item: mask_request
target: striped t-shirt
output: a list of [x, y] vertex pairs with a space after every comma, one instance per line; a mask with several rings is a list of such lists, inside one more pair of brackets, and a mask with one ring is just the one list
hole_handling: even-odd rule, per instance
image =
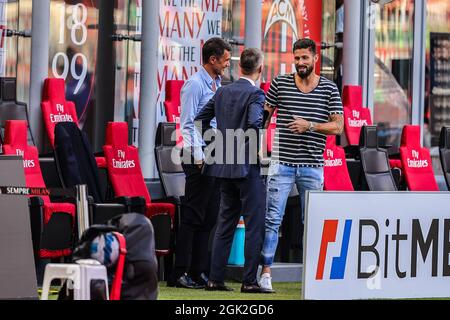
[[277, 107], [277, 127], [273, 144], [272, 157], [272, 161], [294, 166], [318, 167], [322, 167], [324, 163], [323, 157], [326, 141], [326, 135], [320, 133], [308, 131], [302, 134], [293, 134], [287, 125], [295, 120], [293, 116], [297, 116], [309, 121], [317, 123], [324, 123], [329, 122], [330, 115], [335, 114], [343, 114], [342, 104], [339, 92], [335, 84], [322, 76], [318, 85], [314, 90], [308, 93], [304, 93], [299, 90], [295, 82], [294, 74], [288, 74], [276, 77], [272, 82], [266, 97], [266, 103], [273, 107]]

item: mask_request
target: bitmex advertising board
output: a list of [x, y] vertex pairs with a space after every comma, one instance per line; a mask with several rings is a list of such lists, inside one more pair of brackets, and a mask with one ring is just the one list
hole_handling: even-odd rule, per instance
[[303, 298], [310, 299], [344, 300], [349, 299], [433, 298], [450, 297], [450, 193], [416, 193], [410, 192], [382, 193], [310, 192], [308, 198], [305, 225], [304, 267], [303, 282]]

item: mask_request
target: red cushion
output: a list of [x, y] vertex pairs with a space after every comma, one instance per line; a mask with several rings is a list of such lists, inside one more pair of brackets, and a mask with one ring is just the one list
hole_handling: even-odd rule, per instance
[[432, 166], [432, 162], [429, 150], [425, 148], [421, 147], [420, 138], [420, 127], [418, 126], [408, 125], [403, 128], [400, 151], [400, 156], [404, 173], [408, 188], [411, 191], [439, 191]]
[[324, 189], [330, 191], [354, 191], [354, 190], [348, 171], [344, 149], [340, 146], [336, 146], [336, 136], [328, 136], [326, 146], [324, 153], [325, 166], [324, 167]]
[[184, 84], [184, 81], [180, 80], [168, 80], [166, 81], [165, 94], [165, 100], [168, 101], [172, 101], [176, 103], [180, 104], [180, 96], [181, 90]]
[[54, 130], [57, 123], [62, 122], [75, 122], [78, 126], [78, 119], [75, 104], [65, 99], [64, 80], [51, 78], [45, 80], [44, 86], [43, 99], [41, 106], [43, 118], [47, 134], [49, 138], [52, 147], [54, 147]]
[[46, 203], [44, 206], [44, 223], [46, 224], [50, 221], [51, 217], [54, 213], [60, 213], [60, 212], [64, 213], [69, 214], [74, 218], [76, 213], [76, 208], [74, 204], [70, 203]]
[[147, 217], [150, 218], [157, 215], [163, 214], [167, 215], [167, 214], [171, 216], [172, 220], [174, 217], [176, 208], [174, 204], [170, 203], [150, 203], [146, 205], [147, 209]]
[[180, 129], [181, 100], [181, 90], [184, 84], [184, 81], [178, 80], [168, 80], [166, 83], [166, 95], [164, 105], [167, 121], [170, 123], [176, 123], [176, 144], [182, 147], [183, 139]]
[[107, 124], [106, 135], [106, 143], [104, 144], [109, 145], [120, 146], [124, 147], [128, 146], [128, 126], [126, 122], [110, 122]]
[[420, 133], [420, 127], [416, 125], [405, 125], [403, 128], [402, 132], [401, 141], [401, 147], [420, 148], [421, 148]]
[[107, 165], [105, 157], [97, 157], [95, 158], [96, 162], [98, 168], [107, 168]]
[[268, 92], [270, 88], [271, 82], [263, 82], [265, 83], [261, 83], [260, 88], [266, 93]]
[[370, 113], [370, 109], [361, 107], [348, 106], [344, 106], [344, 114], [345, 134], [349, 145], [359, 145], [360, 134], [362, 126], [366, 125], [367, 126], [372, 125], [372, 122]]
[[343, 105], [346, 106], [352, 107], [356, 107], [360, 108], [363, 107], [362, 99], [363, 97], [362, 90], [362, 86], [355, 86], [345, 85], [343, 91]]
[[397, 168], [402, 169], [402, 163], [400, 159], [389, 159], [389, 163], [391, 168]]

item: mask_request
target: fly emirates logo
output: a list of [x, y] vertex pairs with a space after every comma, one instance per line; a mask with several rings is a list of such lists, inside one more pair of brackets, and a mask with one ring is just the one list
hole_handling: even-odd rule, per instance
[[35, 162], [36, 161], [32, 160], [25, 159], [24, 152], [24, 151], [20, 149], [16, 149], [16, 154], [21, 157], [24, 158], [23, 163], [24, 168], [34, 168], [35, 166]]
[[113, 167], [116, 169], [129, 169], [137, 167], [134, 160], [126, 160], [126, 155], [125, 151], [121, 150], [118, 150], [117, 153], [118, 160], [114, 159], [112, 161], [113, 163]]
[[338, 158], [339, 159], [334, 159], [334, 153], [332, 150], [328, 149], [326, 151], [326, 159], [324, 159], [324, 165], [327, 167], [339, 167], [343, 165], [343, 163], [342, 159]]
[[429, 166], [428, 160], [423, 160], [419, 158], [420, 156], [420, 155], [419, 151], [413, 150], [411, 152], [411, 156], [412, 158], [407, 157], [407, 163], [409, 168], [425, 168]]
[[348, 124], [351, 128], [352, 127], [358, 128], [363, 126], [367, 126], [368, 124], [367, 120], [360, 119], [361, 115], [362, 114], [358, 111], [354, 110], [352, 112], [352, 116], [353, 118], [348, 117]]
[[58, 114], [50, 114], [50, 120], [52, 123], [67, 122], [74, 122], [73, 118], [72, 116], [68, 114], [64, 114], [65, 111], [64, 106], [65, 105], [60, 104], [56, 104], [56, 107]]

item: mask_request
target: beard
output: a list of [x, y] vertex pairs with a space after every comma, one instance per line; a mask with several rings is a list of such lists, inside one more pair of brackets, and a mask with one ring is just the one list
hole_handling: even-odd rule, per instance
[[312, 66], [306, 66], [306, 69], [301, 70], [301, 68], [299, 67], [296, 68], [297, 72], [300, 77], [300, 78], [305, 79], [309, 77], [312, 73], [314, 69], [314, 67]]

